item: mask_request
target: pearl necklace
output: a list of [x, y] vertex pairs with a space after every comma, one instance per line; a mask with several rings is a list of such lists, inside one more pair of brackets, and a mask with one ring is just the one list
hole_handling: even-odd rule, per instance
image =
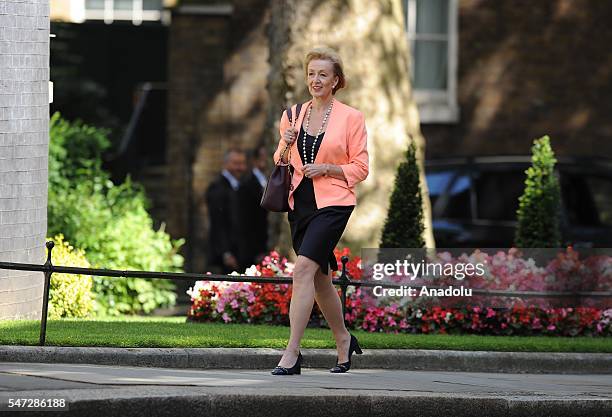
[[303, 152], [304, 160], [306, 164], [310, 163], [314, 163], [314, 158], [315, 146], [318, 140], [323, 128], [326, 124], [326, 122], [331, 112], [333, 105], [334, 98], [333, 97], [326, 112], [322, 123], [313, 142], [311, 150], [311, 159], [309, 163], [306, 150], [306, 137], [309, 125], [311, 115], [312, 103], [309, 107], [306, 121], [306, 125], [304, 130], [303, 143]]

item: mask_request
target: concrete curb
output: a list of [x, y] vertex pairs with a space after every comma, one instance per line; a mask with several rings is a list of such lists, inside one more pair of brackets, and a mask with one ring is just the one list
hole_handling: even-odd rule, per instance
[[[528, 373], [589, 374], [612, 374], [612, 354], [604, 353], [552, 353], [432, 350], [364, 349], [364, 355], [353, 355], [353, 367], [365, 369], [383, 369], [429, 371]], [[175, 368], [216, 369], [271, 369], [278, 364], [282, 350], [266, 348], [130, 348], [27, 346], [0, 346], [0, 362], [70, 363]], [[335, 349], [303, 349], [302, 353], [304, 357], [303, 366], [311, 368], [331, 368], [337, 359]]]
[[[603, 417], [612, 414], [612, 400], [592, 398], [535, 398], [526, 396], [439, 394], [395, 392], [381, 393], [359, 390], [329, 392], [318, 388], [306, 389], [298, 393], [286, 388], [260, 390], [249, 388], [229, 393], [227, 388], [178, 387], [156, 387], [147, 389], [128, 387], [115, 389], [32, 391], [23, 393], [23, 398], [66, 398], [69, 405], [68, 411], [62, 411], [61, 416], [70, 417], [120, 415], [124, 417], [192, 415], [195, 411], [199, 414], [214, 417], [238, 415], [245, 417], [263, 417], [293, 415], [304, 417], [325, 415], [329, 417], [374, 416], [385, 417], [415, 415], [422, 417], [475, 417], [484, 416], [489, 417], [576, 416]], [[48, 411], [38, 412], [30, 411], [27, 416], [48, 416]]]

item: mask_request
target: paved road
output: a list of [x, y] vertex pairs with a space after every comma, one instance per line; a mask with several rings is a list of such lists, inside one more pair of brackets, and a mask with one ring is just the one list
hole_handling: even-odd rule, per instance
[[[485, 373], [400, 371], [369, 369], [356, 369], [346, 374], [331, 374], [323, 369], [303, 368], [301, 376], [273, 376], [266, 370], [198, 370], [74, 364], [18, 363], [0, 363], [0, 403], [7, 403], [8, 398], [20, 397], [39, 398], [67, 398], [69, 411], [60, 415], [111, 415], [115, 412], [125, 415], [175, 415], [183, 407], [187, 410], [199, 407], [209, 415], [230, 416], [239, 411], [243, 416], [267, 415], [287, 415], [292, 408], [295, 416], [322, 415], [365, 415], [472, 416], [538, 416], [543, 415], [612, 416], [612, 377], [608, 375], [503, 374]], [[321, 413], [320, 407], [330, 407], [326, 413]]]

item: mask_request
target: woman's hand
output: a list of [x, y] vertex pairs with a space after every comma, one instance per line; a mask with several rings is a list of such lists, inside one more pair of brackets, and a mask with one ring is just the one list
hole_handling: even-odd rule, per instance
[[295, 140], [297, 139], [297, 135], [298, 133], [294, 128], [290, 127], [285, 131], [283, 138], [285, 142], [286, 145], [292, 145]]
[[284, 164], [288, 163], [288, 156], [289, 152], [287, 151], [295, 141], [297, 138], [298, 132], [294, 128], [290, 127], [286, 129], [282, 138], [285, 144], [285, 146], [282, 151], [280, 159]]
[[309, 178], [312, 178], [328, 174], [328, 164], [307, 164], [303, 166], [302, 171], [305, 176]]

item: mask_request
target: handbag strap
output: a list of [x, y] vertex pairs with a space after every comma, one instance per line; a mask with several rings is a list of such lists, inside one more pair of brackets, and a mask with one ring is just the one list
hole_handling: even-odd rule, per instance
[[[292, 111], [291, 106], [287, 106], [287, 113], [288, 119], [293, 128], [294, 127], [294, 123], [292, 120]], [[290, 163], [291, 153], [291, 147], [287, 144], [280, 157], [279, 162], [281, 161], [283, 156], [287, 149], [289, 149], [288, 163], [289, 161]], [[296, 124], [300, 114], [302, 103], [297, 103], [296, 107], [296, 111], [297, 115], [295, 120]]]
[[[287, 112], [288, 118], [290, 123], [292, 123], [292, 113], [291, 106], [288, 106], [287, 108]], [[298, 119], [300, 114], [302, 103], [298, 103], [296, 106], [296, 114], [297, 112], [296, 123], [297, 121], [297, 117]]]

